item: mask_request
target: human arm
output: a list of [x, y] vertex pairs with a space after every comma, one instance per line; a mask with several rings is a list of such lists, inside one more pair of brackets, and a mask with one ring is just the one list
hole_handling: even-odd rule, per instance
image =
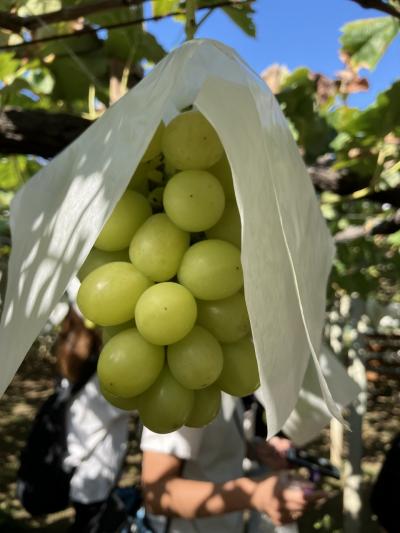
[[249, 442], [248, 449], [248, 455], [250, 459], [255, 460], [264, 465], [267, 466], [273, 470], [277, 470], [288, 469], [290, 465], [287, 460], [287, 452], [293, 445], [289, 439], [282, 437], [275, 436], [267, 441], [258, 437]]
[[185, 479], [181, 478], [182, 461], [174, 455], [144, 450], [142, 466], [142, 482], [146, 506], [151, 513], [172, 516], [178, 516], [189, 520], [202, 517], [219, 515], [236, 511], [251, 509], [267, 513], [275, 524], [279, 525], [296, 520], [302, 514], [309, 503], [323, 495], [318, 492], [307, 492], [303, 489], [311, 489], [311, 484], [304, 482], [297, 482], [294, 486], [286, 472], [260, 479], [253, 479], [241, 477], [222, 483]]

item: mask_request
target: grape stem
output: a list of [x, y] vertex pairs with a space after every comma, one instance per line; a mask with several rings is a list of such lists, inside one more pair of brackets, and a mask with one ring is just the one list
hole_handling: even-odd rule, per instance
[[194, 38], [195, 33], [197, 28], [196, 23], [195, 17], [196, 7], [196, 0], [186, 0], [186, 9], [185, 7], [186, 15], [186, 22], [185, 26], [186, 40], [188, 41]]

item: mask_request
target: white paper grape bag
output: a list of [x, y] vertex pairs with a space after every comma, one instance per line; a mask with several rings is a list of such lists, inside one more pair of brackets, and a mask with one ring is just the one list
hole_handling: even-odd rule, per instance
[[11, 208], [12, 249], [6, 298], [1, 321], [1, 361], [0, 394], [4, 392], [28, 350], [71, 280], [87, 256], [103, 226], [124, 191], [160, 121], [168, 122], [181, 110], [193, 104], [215, 128], [224, 146], [232, 169], [236, 198], [242, 222], [242, 259], [245, 293], [261, 380], [261, 390], [267, 410], [269, 434], [274, 434], [281, 428], [296, 404], [311, 354], [324, 398], [331, 413], [340, 418], [340, 413], [330, 394], [317, 360], [324, 317], [326, 285], [334, 250], [331, 238], [321, 214], [310, 179], [277, 101], [263, 81], [230, 49], [219, 43], [207, 40], [196, 40], [187, 43], [167, 56], [133, 89], [114, 105], [85, 132], [27, 183], [16, 195]]

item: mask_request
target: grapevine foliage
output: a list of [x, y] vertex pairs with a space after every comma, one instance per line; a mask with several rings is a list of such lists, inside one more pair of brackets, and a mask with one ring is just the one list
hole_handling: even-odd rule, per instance
[[[373, 104], [363, 110], [348, 106], [348, 94], [368, 89], [368, 80], [359, 74], [360, 68], [373, 70], [399, 32], [399, 19], [391, 16], [352, 21], [343, 27], [339, 46], [345, 69], [334, 80], [305, 68], [290, 71], [275, 64], [262, 74], [275, 93], [289, 122], [302, 154], [312, 174], [324, 217], [337, 241], [337, 254], [330, 284], [331, 293], [358, 292], [363, 296], [372, 295], [383, 300], [400, 298], [400, 289], [396, 277], [400, 264], [400, 166], [398, 162], [400, 147], [400, 80], [378, 95]], [[89, 13], [72, 20], [60, 16], [55, 22], [47, 22], [50, 13], [86, 5], [87, 0], [8, 0], [2, 3], [0, 22], [0, 46], [14, 45], [26, 40], [37, 40], [77, 31], [77, 37], [63, 40], [48, 40], [35, 45], [3, 50], [0, 54], [0, 108], [39, 109], [49, 112], [63, 112], [93, 120], [99, 117], [110, 104], [141, 79], [146, 71], [167, 53], [157, 39], [157, 35], [149, 33], [143, 24], [130, 24], [145, 15], [142, 5], [130, 6], [116, 0], [115, 8]], [[8, 255], [10, 248], [8, 219], [10, 202], [15, 192], [47, 161], [29, 153], [25, 148], [14, 155], [2, 150], [0, 136], [0, 256]], [[235, 7], [220, 7], [248, 36], [255, 36], [254, 10], [256, 3]], [[182, 12], [176, 19], [184, 24], [184, 3], [177, 0], [158, 0], [151, 3], [152, 16], [165, 16], [172, 12]], [[79, 34], [80, 30], [129, 23], [118, 28]], [[200, 0], [197, 7], [217, 5], [219, 0]], [[33, 15], [39, 16], [28, 28], [20, 22]], [[196, 18], [199, 22], [207, 12], [203, 10]]]

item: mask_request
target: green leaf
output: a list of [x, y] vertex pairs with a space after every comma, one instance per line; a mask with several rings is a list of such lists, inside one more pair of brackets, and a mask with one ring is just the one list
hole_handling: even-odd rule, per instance
[[[46, 64], [54, 79], [54, 88], [51, 95], [54, 100], [64, 100], [70, 103], [80, 100], [87, 100], [89, 88], [93, 84], [96, 88], [96, 96], [101, 99], [106, 99], [108, 87], [108, 62], [104, 47], [104, 42], [94, 34], [70, 38], [68, 42], [56, 41], [49, 43], [42, 47], [39, 53], [41, 57], [54, 56], [54, 60]], [[61, 23], [55, 29], [57, 33], [64, 33], [65, 29]]]
[[387, 242], [391, 245], [398, 247], [400, 247], [400, 230], [398, 230], [398, 231], [392, 234], [387, 237]]
[[25, 79], [21, 78], [17, 78], [9, 85], [7, 85], [0, 89], [0, 106], [6, 106], [6, 105], [31, 107], [32, 99], [25, 95], [20, 92], [21, 90], [30, 91], [31, 88], [29, 84]]
[[153, 16], [164, 16], [169, 13], [179, 10], [180, 0], [153, 0], [152, 5], [152, 10]]
[[[0, 218], [0, 236], [9, 236], [10, 234], [10, 230], [9, 226], [8, 221], [2, 218]], [[0, 252], [0, 258], [2, 254]]]
[[[255, 12], [250, 4], [241, 4], [237, 3], [234, 7], [223, 7], [222, 9], [227, 16], [241, 29], [248, 35], [255, 38], [256, 33], [256, 29], [252, 17]], [[221, 0], [200, 0], [196, 3], [199, 9], [203, 6], [209, 6], [213, 4], [218, 4]]]
[[[138, 44], [139, 36], [143, 31], [140, 25], [134, 25], [113, 29], [108, 31], [107, 37], [103, 43], [105, 52], [108, 57], [117, 58], [125, 62], [129, 58], [136, 59], [135, 55]], [[134, 13], [126, 8], [122, 8], [96, 13], [87, 17], [90, 22], [102, 26], [108, 26], [116, 24], [129, 22], [133, 20], [135, 16], [139, 16], [143, 13], [141, 9], [135, 9]]]
[[54, 85], [54, 79], [52, 75], [48, 69], [44, 67], [40, 67], [42, 68], [37, 68], [28, 70], [25, 76], [25, 78], [29, 83], [34, 91], [37, 93], [45, 94], [49, 94], [53, 91]]
[[331, 112], [327, 115], [327, 120], [330, 125], [340, 132], [348, 132], [349, 130], [348, 126], [355, 120], [359, 117], [362, 112], [356, 108], [351, 108], [347, 106], [342, 106], [337, 108]]
[[22, 6], [18, 10], [18, 15], [21, 16], [40, 15], [56, 11], [62, 9], [62, 4], [61, 0], [26, 0]]
[[345, 24], [342, 28], [343, 33], [340, 39], [342, 46], [342, 53], [346, 62], [352, 67], [356, 69], [365, 68], [373, 70], [379, 61], [391, 42], [398, 33], [400, 26], [400, 22], [392, 17], [379, 17], [375, 18], [358, 20]]
[[14, 53], [11, 52], [9, 53], [4, 52], [0, 54], [0, 79], [3, 83], [6, 82], [8, 77], [15, 75], [16, 72], [20, 65], [20, 61], [14, 58]]
[[17, 188], [22, 182], [21, 173], [19, 166], [25, 158], [19, 157], [9, 157], [5, 158], [0, 158], [0, 189], [4, 191], [7, 190], [13, 190]]
[[346, 149], [346, 148], [350, 143], [352, 139], [350, 135], [346, 133], [342, 132], [341, 132], [331, 141], [330, 146], [333, 150], [338, 152], [339, 151]]
[[298, 133], [298, 142], [305, 150], [305, 157], [308, 162], [313, 162], [318, 156], [327, 152], [329, 147], [329, 143], [334, 139], [335, 133], [324, 117], [319, 114], [316, 104], [316, 84], [307, 68], [299, 68], [288, 76], [282, 86], [282, 90], [277, 96], [280, 103], [287, 118], [291, 121]]
[[156, 63], [160, 61], [166, 54], [166, 52], [162, 46], [158, 42], [155, 36], [147, 32], [143, 31], [140, 36], [140, 43], [138, 49], [138, 55], [140, 55], [140, 59], [144, 58], [152, 62]]
[[294, 86], [298, 86], [300, 85], [309, 87], [313, 93], [315, 90], [315, 85], [311, 78], [309, 69], [305, 67], [299, 67], [287, 76], [281, 86], [281, 92], [288, 88], [292, 88]]
[[381, 139], [396, 128], [400, 126], [400, 81], [397, 81], [386, 91], [379, 94], [375, 102], [351, 121], [347, 124], [347, 131], [355, 136], [368, 135], [375, 136]]
[[254, 11], [249, 4], [243, 4], [236, 7], [226, 7], [222, 9], [234, 23], [240, 28], [248, 35], [252, 37], [256, 37], [256, 28], [252, 16], [254, 13]]
[[[109, 31], [107, 38], [104, 43], [105, 54], [110, 58], [115, 58], [119, 59], [125, 63], [138, 63], [144, 59], [155, 63], [161, 60], [166, 54], [165, 50], [158, 42], [154, 36], [143, 29], [142, 25], [134, 25]], [[119, 9], [104, 13], [96, 14], [89, 17], [91, 22], [102, 26], [124, 22], [128, 22], [132, 20], [132, 11], [125, 9]], [[136, 13], [139, 17], [142, 13], [142, 9], [136, 9]]]

